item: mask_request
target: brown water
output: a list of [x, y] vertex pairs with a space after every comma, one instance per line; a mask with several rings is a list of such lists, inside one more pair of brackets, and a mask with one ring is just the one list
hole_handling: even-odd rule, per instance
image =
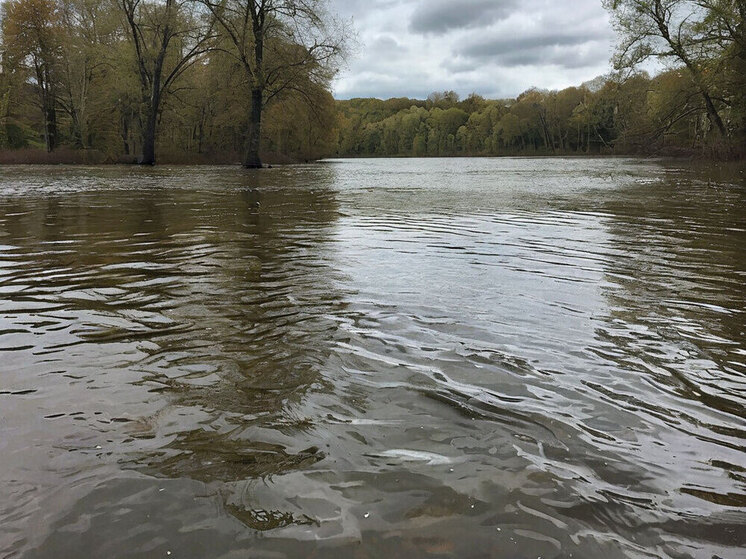
[[32, 558], [131, 557], [209, 558], [280, 557], [498, 557], [502, 558], [743, 557], [746, 535], [746, 184], [744, 173], [636, 160], [500, 159], [496, 160], [360, 160], [250, 172], [231, 168], [71, 168], [7, 167], [0, 169], [0, 556]]

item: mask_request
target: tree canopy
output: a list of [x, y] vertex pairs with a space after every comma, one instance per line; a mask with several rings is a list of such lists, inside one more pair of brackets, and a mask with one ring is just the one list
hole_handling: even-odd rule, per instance
[[334, 141], [336, 113], [328, 84], [345, 52], [347, 30], [330, 15], [323, 0], [105, 0], [7, 0], [2, 3], [2, 38], [0, 76], [0, 148], [89, 151], [94, 160], [156, 162], [156, 152], [170, 161], [241, 161], [261, 164], [260, 151], [273, 161], [314, 159], [328, 152]]

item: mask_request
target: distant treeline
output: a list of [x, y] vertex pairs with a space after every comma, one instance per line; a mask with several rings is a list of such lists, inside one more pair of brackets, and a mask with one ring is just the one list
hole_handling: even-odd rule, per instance
[[462, 100], [453, 92], [434, 93], [426, 100], [399, 98], [386, 100], [372, 99], [355, 99], [337, 102], [339, 113], [339, 142], [337, 155], [345, 157], [370, 156], [473, 156], [583, 154], [679, 154], [702, 153], [710, 155], [743, 150], [744, 129], [744, 115], [729, 106], [722, 111], [729, 130], [729, 138], [724, 140], [709, 122], [702, 99], [684, 70], [675, 69], [651, 78], [646, 73], [639, 73], [625, 79], [609, 77], [559, 91], [530, 89], [514, 99], [488, 100], [474, 94]]

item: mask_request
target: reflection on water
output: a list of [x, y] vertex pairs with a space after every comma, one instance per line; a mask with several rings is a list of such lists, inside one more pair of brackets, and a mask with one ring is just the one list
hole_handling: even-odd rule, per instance
[[393, 557], [734, 557], [746, 543], [746, 317], [746, 184], [741, 169], [705, 169], [633, 160], [503, 159], [495, 160], [359, 160], [257, 172], [220, 168], [139, 169], [6, 167], [0, 174], [0, 538], [0, 552], [10, 557], [242, 557], [246, 556]]

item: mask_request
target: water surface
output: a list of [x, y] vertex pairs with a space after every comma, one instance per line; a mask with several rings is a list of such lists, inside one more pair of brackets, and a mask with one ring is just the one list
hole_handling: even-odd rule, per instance
[[746, 181], [741, 170], [622, 159], [460, 159], [456, 160], [354, 160], [250, 172], [231, 168], [133, 168], [3, 167], [0, 173], [0, 556], [17, 558], [140, 557], [501, 557], [509, 558], [738, 557], [746, 543]]

